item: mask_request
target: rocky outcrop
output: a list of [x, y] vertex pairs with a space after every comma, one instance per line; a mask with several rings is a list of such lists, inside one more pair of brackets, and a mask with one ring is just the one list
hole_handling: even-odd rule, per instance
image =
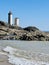
[[[31, 33], [31, 32], [27, 34], [23, 34], [20, 38], [22, 40], [28, 40], [39, 41], [49, 41], [49, 37], [44, 34], [42, 31], [42, 33], [38, 33], [38, 35], [36, 31], [34, 32]], [[35, 33], [35, 34], [34, 35], [34, 33]]]
[[39, 30], [38, 28], [29, 26], [29, 27], [24, 28], [16, 26], [7, 25], [3, 22], [0, 22], [0, 40], [22, 40], [35, 41], [49, 41], [49, 37], [46, 33]]
[[0, 26], [5, 26], [7, 24], [2, 21], [0, 21]]
[[23, 29], [30, 32], [31, 31], [35, 32], [36, 30], [40, 30], [39, 29], [35, 27], [30, 26]]

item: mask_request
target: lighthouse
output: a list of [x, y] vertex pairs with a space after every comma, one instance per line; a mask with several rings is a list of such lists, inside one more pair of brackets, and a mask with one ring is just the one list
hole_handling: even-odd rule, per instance
[[13, 12], [9, 11], [8, 16], [8, 24], [11, 25], [12, 25], [12, 13]]
[[15, 24], [15, 26], [19, 26], [19, 18], [15, 18], [14, 26]]

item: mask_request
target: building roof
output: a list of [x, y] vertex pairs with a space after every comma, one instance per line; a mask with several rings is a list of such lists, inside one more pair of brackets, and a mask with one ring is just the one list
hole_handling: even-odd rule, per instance
[[12, 14], [12, 12], [10, 10], [8, 14]]
[[16, 17], [15, 19], [21, 19], [17, 17]]

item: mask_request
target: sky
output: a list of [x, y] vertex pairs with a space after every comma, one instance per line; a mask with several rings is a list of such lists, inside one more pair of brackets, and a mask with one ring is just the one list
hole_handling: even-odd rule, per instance
[[13, 16], [13, 21], [14, 23], [14, 18], [17, 17], [20, 19], [20, 25], [21, 27], [34, 26], [38, 28], [43, 31], [49, 31], [49, 0], [0, 0], [0, 20], [7, 22], [8, 22], [8, 12], [11, 11]]

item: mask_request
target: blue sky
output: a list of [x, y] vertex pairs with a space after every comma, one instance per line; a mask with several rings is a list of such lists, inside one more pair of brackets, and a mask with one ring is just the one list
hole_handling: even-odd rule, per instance
[[35, 26], [41, 30], [45, 31], [49, 31], [49, 0], [0, 0], [0, 20], [2, 20], [6, 22], [8, 21], [8, 12], [11, 11], [12, 11], [13, 15], [13, 22], [14, 20], [15, 17], [19, 17], [20, 19], [20, 26], [23, 27], [31, 26]]

